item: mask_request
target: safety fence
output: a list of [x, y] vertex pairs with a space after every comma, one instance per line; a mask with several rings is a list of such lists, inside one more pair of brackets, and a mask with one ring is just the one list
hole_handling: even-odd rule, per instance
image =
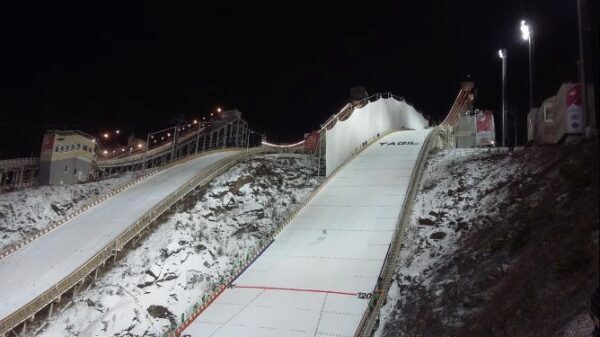
[[[114, 256], [131, 240], [137, 236], [167, 210], [171, 208], [175, 203], [197, 187], [206, 184], [241, 160], [267, 151], [261, 147], [247, 150], [235, 149], [219, 150], [223, 151], [240, 151], [240, 153], [219, 160], [203, 171], [199, 173], [175, 191], [170, 194], [137, 219], [133, 224], [124, 230], [114, 239], [77, 269], [40, 295], [4, 319], [0, 323], [0, 337], [26, 320], [33, 317], [38, 312], [71, 289], [82, 282], [110, 258]], [[190, 156], [154, 171], [149, 174], [155, 174], [172, 166], [209, 154], [216, 151], [205, 152], [195, 156]]]
[[240, 261], [238, 265], [229, 271], [223, 279], [213, 288], [209, 294], [205, 294], [202, 298], [183, 313], [182, 322], [179, 326], [172, 327], [167, 331], [163, 333], [162, 337], [179, 337], [184, 330], [222, 294], [232, 283], [236, 279], [272, 244], [276, 237], [296, 216], [299, 212], [303, 210], [326, 185], [349, 163], [365, 149], [372, 144], [391, 132], [386, 133], [374, 138], [366, 143], [361, 147], [355, 150], [352, 155], [348, 159], [326, 178], [301, 202], [299, 206], [288, 214], [284, 220], [277, 225], [267, 238], [261, 239], [258, 246], [249, 253], [244, 261]]

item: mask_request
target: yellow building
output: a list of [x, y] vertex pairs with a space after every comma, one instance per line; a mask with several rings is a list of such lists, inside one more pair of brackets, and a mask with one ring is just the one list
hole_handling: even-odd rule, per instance
[[38, 181], [40, 185], [52, 185], [73, 184], [87, 181], [96, 164], [96, 143], [94, 137], [79, 131], [73, 130], [49, 130], [44, 136], [40, 157], [39, 176]]

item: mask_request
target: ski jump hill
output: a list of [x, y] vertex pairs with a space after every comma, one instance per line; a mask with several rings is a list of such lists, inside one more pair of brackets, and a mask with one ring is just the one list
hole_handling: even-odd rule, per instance
[[[403, 219], [412, 201], [426, 155], [431, 148], [449, 146], [452, 125], [445, 122], [436, 128], [429, 127], [424, 117], [402, 99], [378, 94], [367, 99], [360, 106], [331, 117], [322, 128], [326, 144], [327, 179], [269, 240], [235, 271], [186, 317], [181, 326], [166, 332], [164, 336], [337, 336], [367, 336], [374, 324], [381, 301], [375, 300], [387, 291], [401, 238]], [[248, 150], [236, 149], [214, 151], [186, 158], [145, 176], [121, 191], [87, 208], [60, 225], [47, 231], [0, 259], [0, 337], [24, 330], [40, 311], [51, 317], [54, 304], [69, 292], [76, 293], [86, 279], [94, 278], [108, 259], [115, 258], [127, 243], [141, 236], [146, 227], [188, 193], [207, 183], [242, 159], [266, 151], [263, 147]], [[449, 115], [457, 114], [461, 108], [462, 89]]]
[[[427, 154], [434, 147], [441, 148], [449, 145], [448, 138], [451, 128], [447, 124], [434, 128], [429, 127], [426, 119], [411, 106], [391, 95], [386, 98], [379, 96], [358, 108], [333, 116], [324, 127], [326, 146], [327, 179], [286, 225], [255, 254], [254, 258], [219, 289], [174, 332], [173, 336], [210, 337], [235, 337], [326, 336], [339, 337], [370, 336], [376, 323], [381, 301], [376, 300], [387, 293], [401, 240], [404, 218], [410, 209]], [[453, 107], [451, 114], [461, 109]], [[457, 100], [466, 94], [461, 92]]]

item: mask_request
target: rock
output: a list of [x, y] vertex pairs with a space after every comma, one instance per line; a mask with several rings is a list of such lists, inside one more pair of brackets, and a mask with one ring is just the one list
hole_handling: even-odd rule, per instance
[[418, 221], [419, 225], [432, 226], [435, 224], [435, 221], [431, 219], [427, 218], [419, 218]]
[[162, 278], [156, 281], [157, 283], [160, 282], [171, 281], [169, 280], [177, 279], [178, 277], [178, 275], [174, 273], [171, 272], [166, 274]]
[[158, 305], [152, 305], [147, 308], [148, 313], [153, 317], [156, 318], [169, 319], [170, 321], [174, 321], [175, 319], [173, 313], [169, 311], [166, 307]]
[[51, 205], [50, 203], [50, 206], [55, 212], [56, 213], [60, 215], [62, 214], [62, 209], [58, 206], [56, 204], [52, 203]]
[[444, 238], [445, 238], [446, 234], [445, 232], [435, 232], [430, 235], [430, 237], [431, 239], [436, 240], [440, 240]]

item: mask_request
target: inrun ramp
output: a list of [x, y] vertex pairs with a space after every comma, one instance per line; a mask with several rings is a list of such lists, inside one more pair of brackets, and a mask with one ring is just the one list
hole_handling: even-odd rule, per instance
[[199, 315], [181, 335], [196, 337], [231, 337], [248, 336], [259, 337], [318, 336], [353, 337], [370, 300], [359, 298], [359, 293], [369, 293], [374, 289], [396, 226], [419, 153], [431, 129], [418, 131], [398, 131], [384, 137], [367, 148], [337, 173], [311, 201], [280, 233], [269, 247], [203, 313]]
[[210, 154], [173, 166], [131, 187], [84, 212], [4, 258], [0, 262], [0, 321], [52, 287], [87, 261], [133, 223], [138, 218], [201, 171], [222, 159], [236, 154], [240, 151], [225, 151]]

